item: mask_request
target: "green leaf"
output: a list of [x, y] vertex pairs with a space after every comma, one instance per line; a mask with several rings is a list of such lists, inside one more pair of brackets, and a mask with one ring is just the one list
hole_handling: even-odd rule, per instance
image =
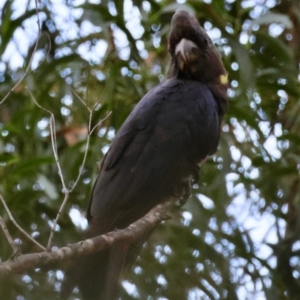
[[254, 87], [255, 81], [254, 70], [252, 62], [250, 58], [249, 53], [245, 48], [245, 47], [235, 40], [229, 37], [228, 42], [228, 43], [232, 49], [233, 54], [239, 66], [240, 82], [241, 85], [244, 90], [252, 89]]
[[252, 26], [256, 24], [259, 25], [278, 23], [284, 25], [285, 28], [287, 29], [291, 29], [293, 26], [293, 24], [289, 16], [284, 14], [276, 13], [272, 13], [268, 12], [267, 14], [263, 15], [252, 21]]
[[13, 175], [28, 174], [32, 172], [37, 172], [40, 166], [47, 164], [50, 164], [54, 162], [54, 158], [52, 157], [34, 157], [36, 158], [32, 158], [24, 160], [23, 160], [16, 164], [9, 170], [8, 169], [7, 175]]
[[[13, 20], [11, 20], [11, 16], [9, 15], [5, 15], [5, 17], [2, 21], [1, 32], [0, 55], [2, 55], [4, 52], [9, 42], [13, 37], [14, 32], [17, 28], [21, 28], [24, 21], [29, 18], [36, 14], [36, 9], [31, 9], [33, 10], [26, 11], [24, 14], [17, 18]], [[36, 31], [38, 34], [38, 27], [36, 27]], [[11, 1], [7, 1], [8, 4]]]

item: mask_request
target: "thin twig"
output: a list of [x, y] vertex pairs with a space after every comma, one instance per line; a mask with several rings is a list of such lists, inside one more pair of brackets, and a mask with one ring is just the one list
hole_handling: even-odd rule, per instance
[[[78, 175], [71, 189], [70, 190], [68, 189], [66, 190], [64, 199], [60, 207], [56, 217], [53, 223], [48, 241], [47, 245], [47, 249], [50, 249], [55, 231], [56, 226], [60, 217], [69, 198], [70, 193], [74, 190], [78, 183], [82, 174], [82, 171], [86, 162], [88, 152], [89, 148], [91, 135], [96, 126], [105, 120], [110, 114], [109, 112], [106, 117], [102, 120], [96, 124], [97, 125], [91, 129], [93, 130], [89, 130], [89, 133], [87, 137], [86, 145], [84, 154], [83, 158], [79, 171]], [[91, 120], [93, 111], [91, 109], [90, 113], [89, 122], [89, 129], [91, 126]]]
[[47, 249], [50, 250], [52, 243], [52, 242], [55, 232], [56, 227], [59, 219], [69, 198], [70, 193], [69, 190], [65, 193], [65, 195], [64, 199], [55, 218], [51, 227], [51, 229], [47, 245]]
[[90, 110], [86, 103], [78, 94], [71, 86], [71, 90], [82, 104], [86, 107], [89, 112]]
[[70, 193], [73, 192], [73, 191], [78, 183], [79, 180], [81, 176], [86, 160], [89, 148], [91, 135], [95, 128], [108, 118], [111, 113], [112, 112], [110, 112], [91, 129], [91, 123], [93, 110], [90, 111], [89, 122], [89, 135], [88, 133], [86, 144], [83, 158], [82, 163], [79, 170], [79, 173], [75, 181], [75, 182], [70, 190]]
[[47, 249], [50, 249], [55, 230], [60, 216], [65, 205], [66, 204], [69, 197], [70, 192], [65, 183], [65, 181], [60, 163], [57, 151], [56, 133], [55, 124], [55, 117], [53, 113], [49, 110], [39, 104], [33, 95], [32, 92], [29, 92], [34, 103], [41, 109], [50, 114], [49, 126], [50, 128], [50, 133], [52, 149], [55, 161], [58, 169], [58, 173], [60, 178], [65, 196], [61, 206], [53, 223], [51, 227], [51, 230], [49, 238], [47, 245]]
[[90, 136], [96, 128], [100, 125], [102, 124], [100, 123], [102, 123], [111, 115], [112, 111], [108, 112], [106, 116], [97, 123], [95, 125], [91, 130], [90, 133]]
[[38, 246], [40, 250], [44, 251], [47, 249], [39, 243], [30, 236], [15, 220], [6, 203], [2, 195], [0, 193], [0, 200], [2, 203], [11, 221], [16, 227], [25, 237], [31, 241], [37, 246]]
[[63, 188], [63, 192], [66, 193], [67, 193], [68, 189], [67, 189], [61, 167], [58, 156], [57, 149], [56, 137], [55, 120], [54, 114], [49, 110], [40, 105], [37, 101], [33, 95], [31, 91], [29, 92], [34, 103], [41, 109], [50, 114], [49, 126], [50, 128], [50, 135], [53, 153], [58, 170], [58, 172]]
[[0, 215], [0, 226], [2, 229], [7, 240], [13, 251], [13, 255], [14, 255], [18, 252], [18, 248], [15, 244], [13, 239], [12, 238], [10, 234], [2, 217]]
[[92, 109], [89, 108], [86, 102], [86, 101], [83, 100], [75, 90], [71, 87], [71, 90], [78, 99], [86, 108], [89, 112], [94, 111], [97, 107], [102, 101], [104, 97], [106, 90], [106, 85], [105, 87], [101, 97], [94, 105]]
[[[21, 83], [26, 77], [37, 69], [44, 61], [43, 59], [39, 64], [34, 70], [30, 70], [34, 56], [37, 50], [38, 45], [41, 35], [40, 21], [38, 13], [39, 13], [38, 9], [38, 5], [37, 0], [35, 0], [36, 8], [36, 12], [38, 28], [38, 36], [32, 53], [27, 67], [26, 68], [24, 73], [14, 86], [10, 90], [4, 97], [0, 102], [0, 105], [2, 105], [7, 99], [10, 95]], [[51, 41], [49, 37], [50, 43], [50, 48], [51, 46]]]
[[[78, 175], [71, 189], [67, 189], [62, 178], [63, 186], [65, 192], [65, 196], [54, 221], [52, 225], [50, 234], [47, 245], [47, 249], [50, 249], [55, 232], [56, 227], [58, 223], [60, 217], [63, 211], [68, 200], [70, 195], [73, 191], [77, 185], [79, 181], [82, 174], [82, 171], [86, 162], [87, 156], [89, 150], [90, 142], [91, 135], [95, 128], [100, 124], [106, 119], [108, 118], [111, 113], [110, 111], [107, 115], [106, 115], [104, 119], [100, 120], [93, 128], [91, 128], [92, 120], [92, 116], [95, 109], [102, 99], [102, 97], [91, 110], [86, 104], [84, 100], [80, 98], [78, 94], [74, 91], [73, 91], [78, 98], [83, 104], [85, 106], [89, 113], [88, 128], [88, 132], [85, 149], [83, 158], [79, 171]], [[55, 152], [55, 159], [59, 166], [59, 160], [58, 159], [57, 152]], [[45, 110], [49, 112], [53, 117], [53, 123], [55, 123], [54, 120], [54, 115], [49, 111], [43, 108]], [[57, 150], [57, 146], [53, 147], [53, 151], [54, 153], [54, 148]], [[59, 167], [59, 173], [60, 171], [62, 176], [61, 168]], [[37, 104], [36, 99], [35, 102], [38, 106], [42, 108], [41, 106]], [[53, 139], [53, 144], [57, 142]], [[50, 131], [51, 133], [51, 128]]]

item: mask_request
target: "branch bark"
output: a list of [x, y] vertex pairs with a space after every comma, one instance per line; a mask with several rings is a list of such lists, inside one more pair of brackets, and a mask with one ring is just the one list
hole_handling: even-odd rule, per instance
[[64, 261], [75, 259], [76, 257], [89, 255], [105, 249], [117, 242], [126, 240], [128, 242], [132, 243], [142, 235], [145, 231], [154, 227], [163, 221], [170, 218], [169, 217], [166, 212], [173, 202], [170, 200], [153, 208], [150, 212], [140, 219], [126, 228], [121, 230], [115, 231], [99, 236], [72, 244], [63, 247], [55, 250], [36, 253], [26, 254], [19, 255], [0, 264], [0, 279], [10, 274], [20, 274], [34, 268], [47, 267], [51, 267]]

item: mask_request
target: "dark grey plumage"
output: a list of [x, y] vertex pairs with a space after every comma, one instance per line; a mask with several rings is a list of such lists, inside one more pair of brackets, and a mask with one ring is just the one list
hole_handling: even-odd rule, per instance
[[[173, 16], [169, 47], [172, 59], [168, 79], [147, 93], [128, 117], [118, 132], [101, 165], [100, 173], [95, 183], [87, 214], [89, 222], [89, 228], [85, 237], [93, 237], [117, 229], [124, 228], [143, 216], [154, 206], [171, 198], [187, 198], [189, 187], [197, 173], [199, 163], [209, 155], [213, 154], [217, 149], [221, 122], [226, 106], [226, 92], [227, 84], [222, 76], [226, 76], [225, 70], [216, 50], [208, 37], [195, 18], [184, 11], [179, 11]], [[99, 299], [112, 300], [117, 298], [119, 277], [123, 268], [131, 264], [138, 255], [138, 251], [152, 232], [148, 232], [134, 245], [120, 243], [105, 251], [80, 259], [72, 264], [67, 272], [62, 294], [65, 298], [74, 286], [78, 284], [84, 299]], [[214, 64], [210, 70], [203, 69], [209, 57]]]

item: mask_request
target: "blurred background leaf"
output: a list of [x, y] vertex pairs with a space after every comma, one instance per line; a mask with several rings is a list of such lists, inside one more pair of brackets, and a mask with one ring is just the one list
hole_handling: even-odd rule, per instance
[[[67, 187], [71, 188], [81, 171], [81, 177], [60, 220], [54, 240], [54, 246], [60, 246], [80, 240], [86, 224], [85, 211], [98, 170], [97, 162], [101, 160], [116, 132], [134, 106], [148, 90], [164, 79], [168, 68], [168, 56], [167, 41], [171, 18], [176, 9], [185, 9], [195, 14], [212, 39], [222, 55], [230, 78], [229, 109], [225, 117], [219, 151], [202, 167], [200, 180], [187, 204], [173, 215], [173, 219], [162, 224], [147, 243], [131, 271], [124, 276], [122, 299], [299, 299], [300, 291], [300, 216], [299, 180], [300, 160], [300, 97], [299, 78], [300, 48], [300, 8], [298, 0], [264, 1], [228, 0], [204, 1], [194, 0], [180, 1], [162, 0], [73, 1], [67, 0], [37, 2], [41, 33], [35, 54], [34, 47], [38, 37], [37, 17], [34, 1], [1, 0], [0, 5], [1, 10], [0, 71], [0, 100], [4, 97], [21, 77], [33, 54], [32, 71], [0, 107], [0, 190], [18, 223], [39, 242], [46, 245], [51, 226], [64, 196], [58, 171], [52, 152], [48, 114], [35, 105], [29, 93], [33, 94], [37, 102], [55, 115], [58, 153]], [[61, 265], [61, 270], [31, 270], [26, 274], [9, 277], [0, 283], [0, 299], [54, 299], [58, 296], [65, 266]], [[93, 127], [111, 111], [110, 117], [100, 124], [93, 133], [85, 167], [80, 171], [88, 131], [88, 111], [78, 98], [76, 94], [91, 108], [100, 101], [93, 115]], [[36, 251], [36, 247], [25, 239], [10, 222], [4, 208], [0, 205], [0, 213], [19, 248], [24, 253]], [[3, 233], [0, 233], [0, 261], [7, 260], [12, 253]], [[78, 299], [79, 295], [75, 290], [71, 299]]]

